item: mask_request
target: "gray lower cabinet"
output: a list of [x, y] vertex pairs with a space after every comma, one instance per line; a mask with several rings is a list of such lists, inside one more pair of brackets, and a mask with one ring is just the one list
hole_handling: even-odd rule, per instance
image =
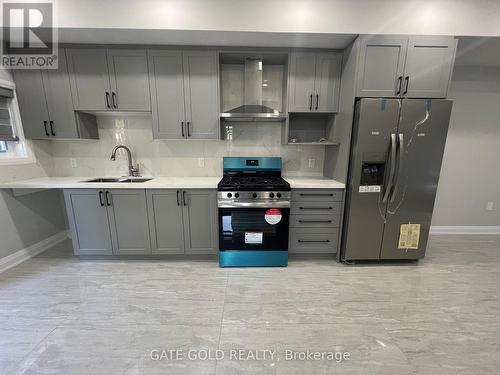
[[68, 217], [72, 235], [74, 250], [76, 255], [128, 255], [151, 254], [145, 191], [141, 189], [118, 189], [108, 190], [86, 189], [69, 189], [64, 192]]
[[151, 239], [152, 254], [184, 254], [184, 226], [183, 219], [182, 190], [177, 190], [163, 189], [161, 190], [147, 190], [147, 204], [149, 216], [149, 227]]
[[339, 247], [341, 219], [342, 215], [343, 193], [343, 189], [293, 189], [292, 193], [290, 222], [289, 253], [307, 254], [336, 253]]
[[147, 193], [150, 230], [153, 254], [216, 254], [218, 241], [216, 198], [216, 190], [195, 189], [183, 190], [160, 189], [162, 190], [148, 190]]
[[397, 97], [420, 98], [446, 98], [453, 66], [457, 41], [451, 37], [411, 36], [385, 36], [371, 35], [360, 37], [358, 66], [357, 71], [357, 97]]
[[112, 255], [113, 251], [110, 226], [108, 216], [108, 212], [103, 191], [94, 189], [73, 189], [64, 191], [66, 206], [75, 255]]

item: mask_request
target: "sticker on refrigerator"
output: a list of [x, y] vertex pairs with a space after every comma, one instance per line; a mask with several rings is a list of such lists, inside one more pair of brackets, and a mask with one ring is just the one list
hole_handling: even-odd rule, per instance
[[420, 233], [420, 229], [421, 225], [419, 224], [401, 224], [400, 228], [400, 232], [398, 246], [399, 249], [418, 249]]
[[245, 232], [245, 244], [262, 244], [263, 242], [263, 232]]
[[265, 215], [265, 221], [269, 224], [273, 225], [277, 224], [281, 221], [282, 217], [282, 214], [280, 210], [275, 208], [271, 208], [271, 209], [266, 210]]
[[381, 190], [381, 186], [379, 185], [364, 185], [359, 187], [359, 193], [371, 193], [380, 192]]

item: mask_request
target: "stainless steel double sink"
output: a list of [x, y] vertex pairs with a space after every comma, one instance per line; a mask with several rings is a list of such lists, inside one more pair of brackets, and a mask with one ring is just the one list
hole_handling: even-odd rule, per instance
[[89, 180], [84, 181], [82, 182], [95, 183], [100, 183], [98, 182], [105, 183], [141, 183], [152, 180], [152, 178], [136, 178], [120, 177], [118, 178], [96, 178]]

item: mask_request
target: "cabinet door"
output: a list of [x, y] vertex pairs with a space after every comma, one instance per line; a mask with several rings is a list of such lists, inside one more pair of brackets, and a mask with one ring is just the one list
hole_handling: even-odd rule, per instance
[[106, 192], [107, 196], [106, 198], [113, 245], [113, 254], [120, 255], [127, 255], [150, 254], [151, 250], [148, 221], [145, 190], [141, 189], [114, 189]]
[[184, 238], [183, 223], [181, 197], [182, 191], [178, 190], [147, 190], [147, 200], [152, 252], [154, 254], [184, 254]]
[[192, 189], [183, 191], [183, 214], [184, 226], [185, 250], [186, 254], [213, 254], [217, 253], [218, 234], [217, 226], [216, 195], [216, 190], [202, 190]]
[[183, 64], [185, 97], [186, 121], [186, 134], [188, 139], [218, 139], [219, 135], [219, 99], [218, 70], [217, 53], [214, 51], [185, 51], [183, 54]]
[[150, 111], [151, 109], [148, 73], [147, 55], [145, 50], [110, 49], [107, 53], [107, 57], [110, 80], [112, 98], [112, 108], [124, 111]]
[[376, 36], [362, 37], [360, 48], [357, 82], [357, 97], [391, 97], [400, 96], [401, 91], [408, 40], [406, 37]]
[[48, 128], [49, 115], [48, 114], [47, 105], [42, 78], [42, 74], [40, 70], [13, 70], [16, 87], [16, 93], [25, 137], [29, 139], [46, 139], [51, 137]]
[[74, 251], [76, 255], [112, 255], [112, 244], [107, 210], [105, 204], [104, 194], [101, 190], [91, 189], [71, 189], [64, 192], [69, 224], [71, 229]]
[[409, 39], [407, 57], [405, 67], [405, 84], [404, 91], [406, 92], [405, 96], [416, 98], [446, 98], [454, 62], [456, 44], [456, 40], [450, 37], [413, 37]]
[[153, 125], [153, 137], [156, 139], [178, 139], [185, 138], [186, 134], [184, 127], [185, 123], [184, 90], [182, 59], [182, 53], [178, 51], [159, 50], [157, 51], [149, 50], [148, 55], [149, 76], [151, 91]]
[[111, 110], [110, 86], [106, 54], [106, 49], [68, 49], [67, 52], [68, 67], [70, 75], [70, 81], [75, 110]]
[[338, 108], [341, 69], [342, 59], [342, 55], [338, 53], [320, 53], [316, 54], [315, 85], [314, 110], [317, 112], [337, 112]]
[[77, 129], [69, 78], [64, 50], [59, 55], [58, 70], [47, 70], [42, 73], [43, 84], [45, 90], [50, 123], [49, 130], [53, 138], [65, 138], [69, 139], [80, 138]]
[[315, 93], [314, 82], [315, 84], [316, 54], [311, 52], [302, 52], [298, 53], [292, 53], [291, 58], [290, 75], [289, 79], [290, 83], [289, 87], [290, 91], [289, 96], [289, 112], [310, 112], [313, 107], [313, 97]]

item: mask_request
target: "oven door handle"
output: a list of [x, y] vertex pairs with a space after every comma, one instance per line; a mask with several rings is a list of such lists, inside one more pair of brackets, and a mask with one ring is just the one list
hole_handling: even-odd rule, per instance
[[269, 201], [262, 202], [258, 202], [254, 201], [250, 202], [239, 202], [219, 200], [217, 206], [220, 208], [290, 208], [290, 201], [279, 201], [267, 202]]

